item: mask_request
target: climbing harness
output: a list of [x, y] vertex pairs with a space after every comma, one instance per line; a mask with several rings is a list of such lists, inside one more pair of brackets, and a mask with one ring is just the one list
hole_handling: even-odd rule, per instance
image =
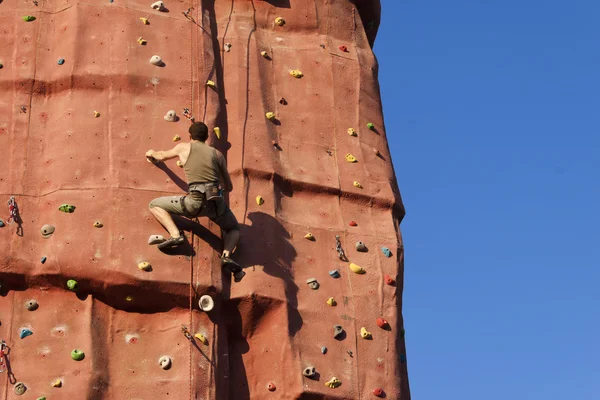
[[6, 223], [11, 224], [15, 222], [18, 222], [19, 214], [18, 206], [17, 205], [14, 196], [11, 196], [8, 202], [9, 210], [9, 216]]
[[342, 261], [347, 261], [347, 258], [341, 244], [339, 235], [336, 235], [336, 250], [338, 254], [339, 259]]

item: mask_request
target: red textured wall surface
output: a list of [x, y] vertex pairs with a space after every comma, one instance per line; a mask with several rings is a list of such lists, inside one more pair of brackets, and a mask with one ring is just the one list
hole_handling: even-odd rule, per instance
[[[378, 386], [388, 399], [409, 399], [402, 316], [403, 248], [398, 227], [404, 213], [386, 140], [377, 77], [377, 64], [371, 48], [379, 20], [379, 1], [259, 0], [166, 1], [168, 11], [158, 12], [141, 0], [44, 0], [5, 0], [0, 3], [0, 171], [1, 218], [7, 221], [7, 200], [14, 195], [22, 218], [21, 233], [14, 224], [0, 228], [0, 337], [10, 348], [10, 371], [0, 372], [0, 398], [95, 399], [370, 399]], [[145, 161], [144, 151], [172, 148], [174, 134], [186, 139], [188, 122], [181, 114], [185, 107], [211, 128], [221, 127], [221, 140], [211, 134], [210, 143], [225, 153], [235, 186], [228, 200], [241, 225], [241, 243], [234, 255], [248, 274], [239, 284], [221, 272], [218, 258], [221, 248], [219, 228], [202, 217], [199, 225], [184, 224], [189, 244], [168, 255], [147, 244], [149, 234], [164, 233], [148, 211], [148, 202], [159, 195], [183, 193], [182, 172], [172, 160], [159, 168]], [[334, 249], [337, 234], [350, 261], [366, 269], [366, 274], [353, 274]], [[181, 332], [181, 325], [208, 337], [208, 344], [190, 343]], [[199, 310], [197, 299], [206, 293], [215, 298], [216, 308], [207, 314]], [[23, 396], [16, 396], [9, 372], [28, 388]], [[45, 240], [39, 232], [44, 223], [56, 226], [55, 234]], [[167, 122], [162, 117], [172, 108], [182, 117], [177, 123]], [[170, 370], [160, 369], [158, 359], [165, 354], [173, 359]], [[73, 361], [69, 353], [77, 347], [87, 354], [83, 361]], [[302, 369], [314, 365], [318, 374], [314, 379], [303, 378]], [[340, 341], [332, 336], [334, 324], [342, 325], [346, 334]], [[335, 375], [343, 384], [333, 390], [324, 384]], [[155, 54], [166, 62], [161, 68], [147, 62]], [[376, 326], [378, 316], [390, 321], [389, 331]], [[78, 280], [79, 290], [74, 292], [65, 287], [68, 279]], [[73, 214], [57, 210], [64, 203], [77, 206]], [[316, 277], [321, 288], [312, 291], [305, 282]], [[143, 260], [151, 263], [152, 271], [140, 271], [137, 266]], [[364, 241], [369, 252], [356, 252], [355, 242]], [[40, 306], [31, 312], [24, 304], [34, 298]], [[372, 333], [371, 341], [360, 337], [361, 326]], [[386, 273], [396, 279], [395, 287], [385, 284]], [[20, 340], [21, 329], [28, 328], [34, 333]], [[345, 161], [347, 152], [358, 158], [356, 164]], [[273, 123], [264, 117], [269, 110], [277, 115]], [[289, 75], [296, 68], [305, 75], [299, 79]], [[341, 278], [331, 278], [328, 271], [339, 269]], [[285, 18], [285, 26], [274, 25], [275, 17]], [[384, 257], [381, 246], [391, 249], [392, 257]], [[325, 303], [330, 296], [338, 301], [334, 308]], [[204, 85], [209, 78], [217, 84], [214, 89]], [[51, 387], [56, 378], [63, 380], [60, 388]], [[191, 7], [192, 22], [182, 15]], [[37, 17], [35, 21], [23, 21], [25, 14]], [[346, 133], [352, 126], [358, 136]], [[304, 239], [309, 231], [316, 240]], [[146, 46], [135, 42], [143, 36]]]

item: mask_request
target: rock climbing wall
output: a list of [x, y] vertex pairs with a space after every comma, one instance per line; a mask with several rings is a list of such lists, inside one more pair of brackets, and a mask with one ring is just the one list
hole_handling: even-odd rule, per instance
[[[162, 7], [138, 0], [0, 0], [0, 147], [0, 195], [4, 227], [0, 227], [0, 398], [95, 399], [366, 399], [370, 398], [409, 399], [402, 315], [403, 249], [399, 226], [404, 213], [386, 140], [377, 79], [377, 65], [372, 49], [380, 14], [379, 1], [321, 0], [257, 0], [167, 1]], [[210, 143], [226, 154], [235, 189], [227, 198], [241, 225], [241, 242], [234, 255], [248, 275], [238, 284], [220, 270], [220, 230], [204, 217], [198, 223], [177, 220], [186, 233], [187, 244], [166, 254], [147, 244], [150, 234], [165, 234], [146, 207], [155, 196], [184, 193], [183, 171], [172, 161], [157, 166], [146, 162], [144, 151], [172, 148], [175, 134], [187, 139], [188, 120], [183, 109], [211, 128]], [[214, 298], [214, 309], [204, 313], [197, 303], [204, 294]], [[179, 115], [173, 123], [163, 118], [171, 109]]]

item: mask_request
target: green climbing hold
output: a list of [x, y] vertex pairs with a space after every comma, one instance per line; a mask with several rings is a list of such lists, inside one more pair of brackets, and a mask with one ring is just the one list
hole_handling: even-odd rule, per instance
[[72, 205], [66, 204], [62, 204], [59, 208], [60, 211], [68, 213], [72, 213], [74, 212], [76, 207]]
[[47, 397], [43, 396], [41, 397], [40, 397], [37, 399], [35, 400], [46, 400], [46, 398]]
[[23, 16], [22, 19], [26, 22], [30, 22], [35, 20], [36, 18], [36, 17], [28, 15], [27, 16]]
[[67, 282], [67, 286], [69, 290], [75, 291], [78, 290], [78, 282], [75, 280], [68, 280]]
[[71, 353], [71, 358], [76, 361], [80, 361], [84, 359], [85, 357], [85, 356], [84, 352], [78, 349], [74, 349]]
[[375, 126], [374, 125], [374, 124], [369, 122], [367, 125], [368, 129], [373, 130]]

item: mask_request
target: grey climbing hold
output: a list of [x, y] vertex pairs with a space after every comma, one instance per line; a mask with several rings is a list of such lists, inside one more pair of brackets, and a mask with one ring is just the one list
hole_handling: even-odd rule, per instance
[[211, 311], [214, 307], [214, 302], [211, 296], [206, 295], [202, 295], [199, 301], [199, 306], [201, 310], [207, 312]]
[[329, 273], [330, 276], [334, 278], [339, 278], [340, 276], [340, 274], [338, 270], [330, 270]]
[[314, 278], [311, 278], [306, 281], [306, 282], [311, 289], [316, 290], [318, 289], [320, 285], [319, 285], [318, 281]]
[[327, 348], [326, 346], [322, 346], [321, 349], [322, 354], [326, 354], [327, 352]]
[[61, 58], [57, 61], [58, 65], [63, 65], [65, 62], [66, 61], [62, 58]]
[[27, 389], [24, 383], [20, 382], [17, 382], [14, 387], [15, 394], [19, 395], [23, 395], [26, 391]]
[[170, 357], [166, 356], [161, 356], [158, 362], [160, 366], [163, 370], [167, 370], [170, 369], [172, 362]]
[[334, 338], [339, 338], [343, 333], [343, 327], [340, 325], [334, 325]]
[[355, 246], [357, 251], [362, 252], [367, 252], [368, 250], [366, 246], [362, 241], [358, 241]]
[[316, 373], [316, 368], [312, 366], [310, 366], [305, 368], [304, 368], [302, 373], [303, 373], [304, 376], [308, 378], [312, 378], [315, 377]]
[[46, 261], [47, 259], [47, 258], [46, 256], [43, 256], [40, 261], [43, 265]]
[[151, 245], [155, 245], [166, 241], [166, 239], [161, 235], [151, 235], [148, 240], [148, 244]]
[[165, 7], [164, 6], [164, 2], [162, 1], [155, 1], [151, 6], [151, 8], [160, 11], [164, 11]]
[[159, 66], [163, 65], [163, 62], [161, 57], [157, 55], [153, 55], [150, 59], [149, 62], [153, 65]]
[[21, 328], [20, 333], [19, 335], [21, 339], [24, 339], [26, 337], [33, 335], [33, 332], [28, 328]]
[[39, 305], [36, 300], [32, 299], [27, 301], [26, 300], [25, 305], [26, 309], [30, 311], [34, 311], [38, 309]]
[[175, 111], [173, 110], [169, 110], [164, 117], [165, 120], [171, 122], [176, 122], [177, 120], [177, 116]]
[[42, 237], [47, 239], [48, 238], [55, 232], [55, 228], [53, 225], [45, 224], [47, 225], [43, 225], [41, 229], [41, 233]]
[[381, 247], [381, 249], [384, 255], [388, 258], [392, 256], [391, 250], [389, 248], [385, 247]]

